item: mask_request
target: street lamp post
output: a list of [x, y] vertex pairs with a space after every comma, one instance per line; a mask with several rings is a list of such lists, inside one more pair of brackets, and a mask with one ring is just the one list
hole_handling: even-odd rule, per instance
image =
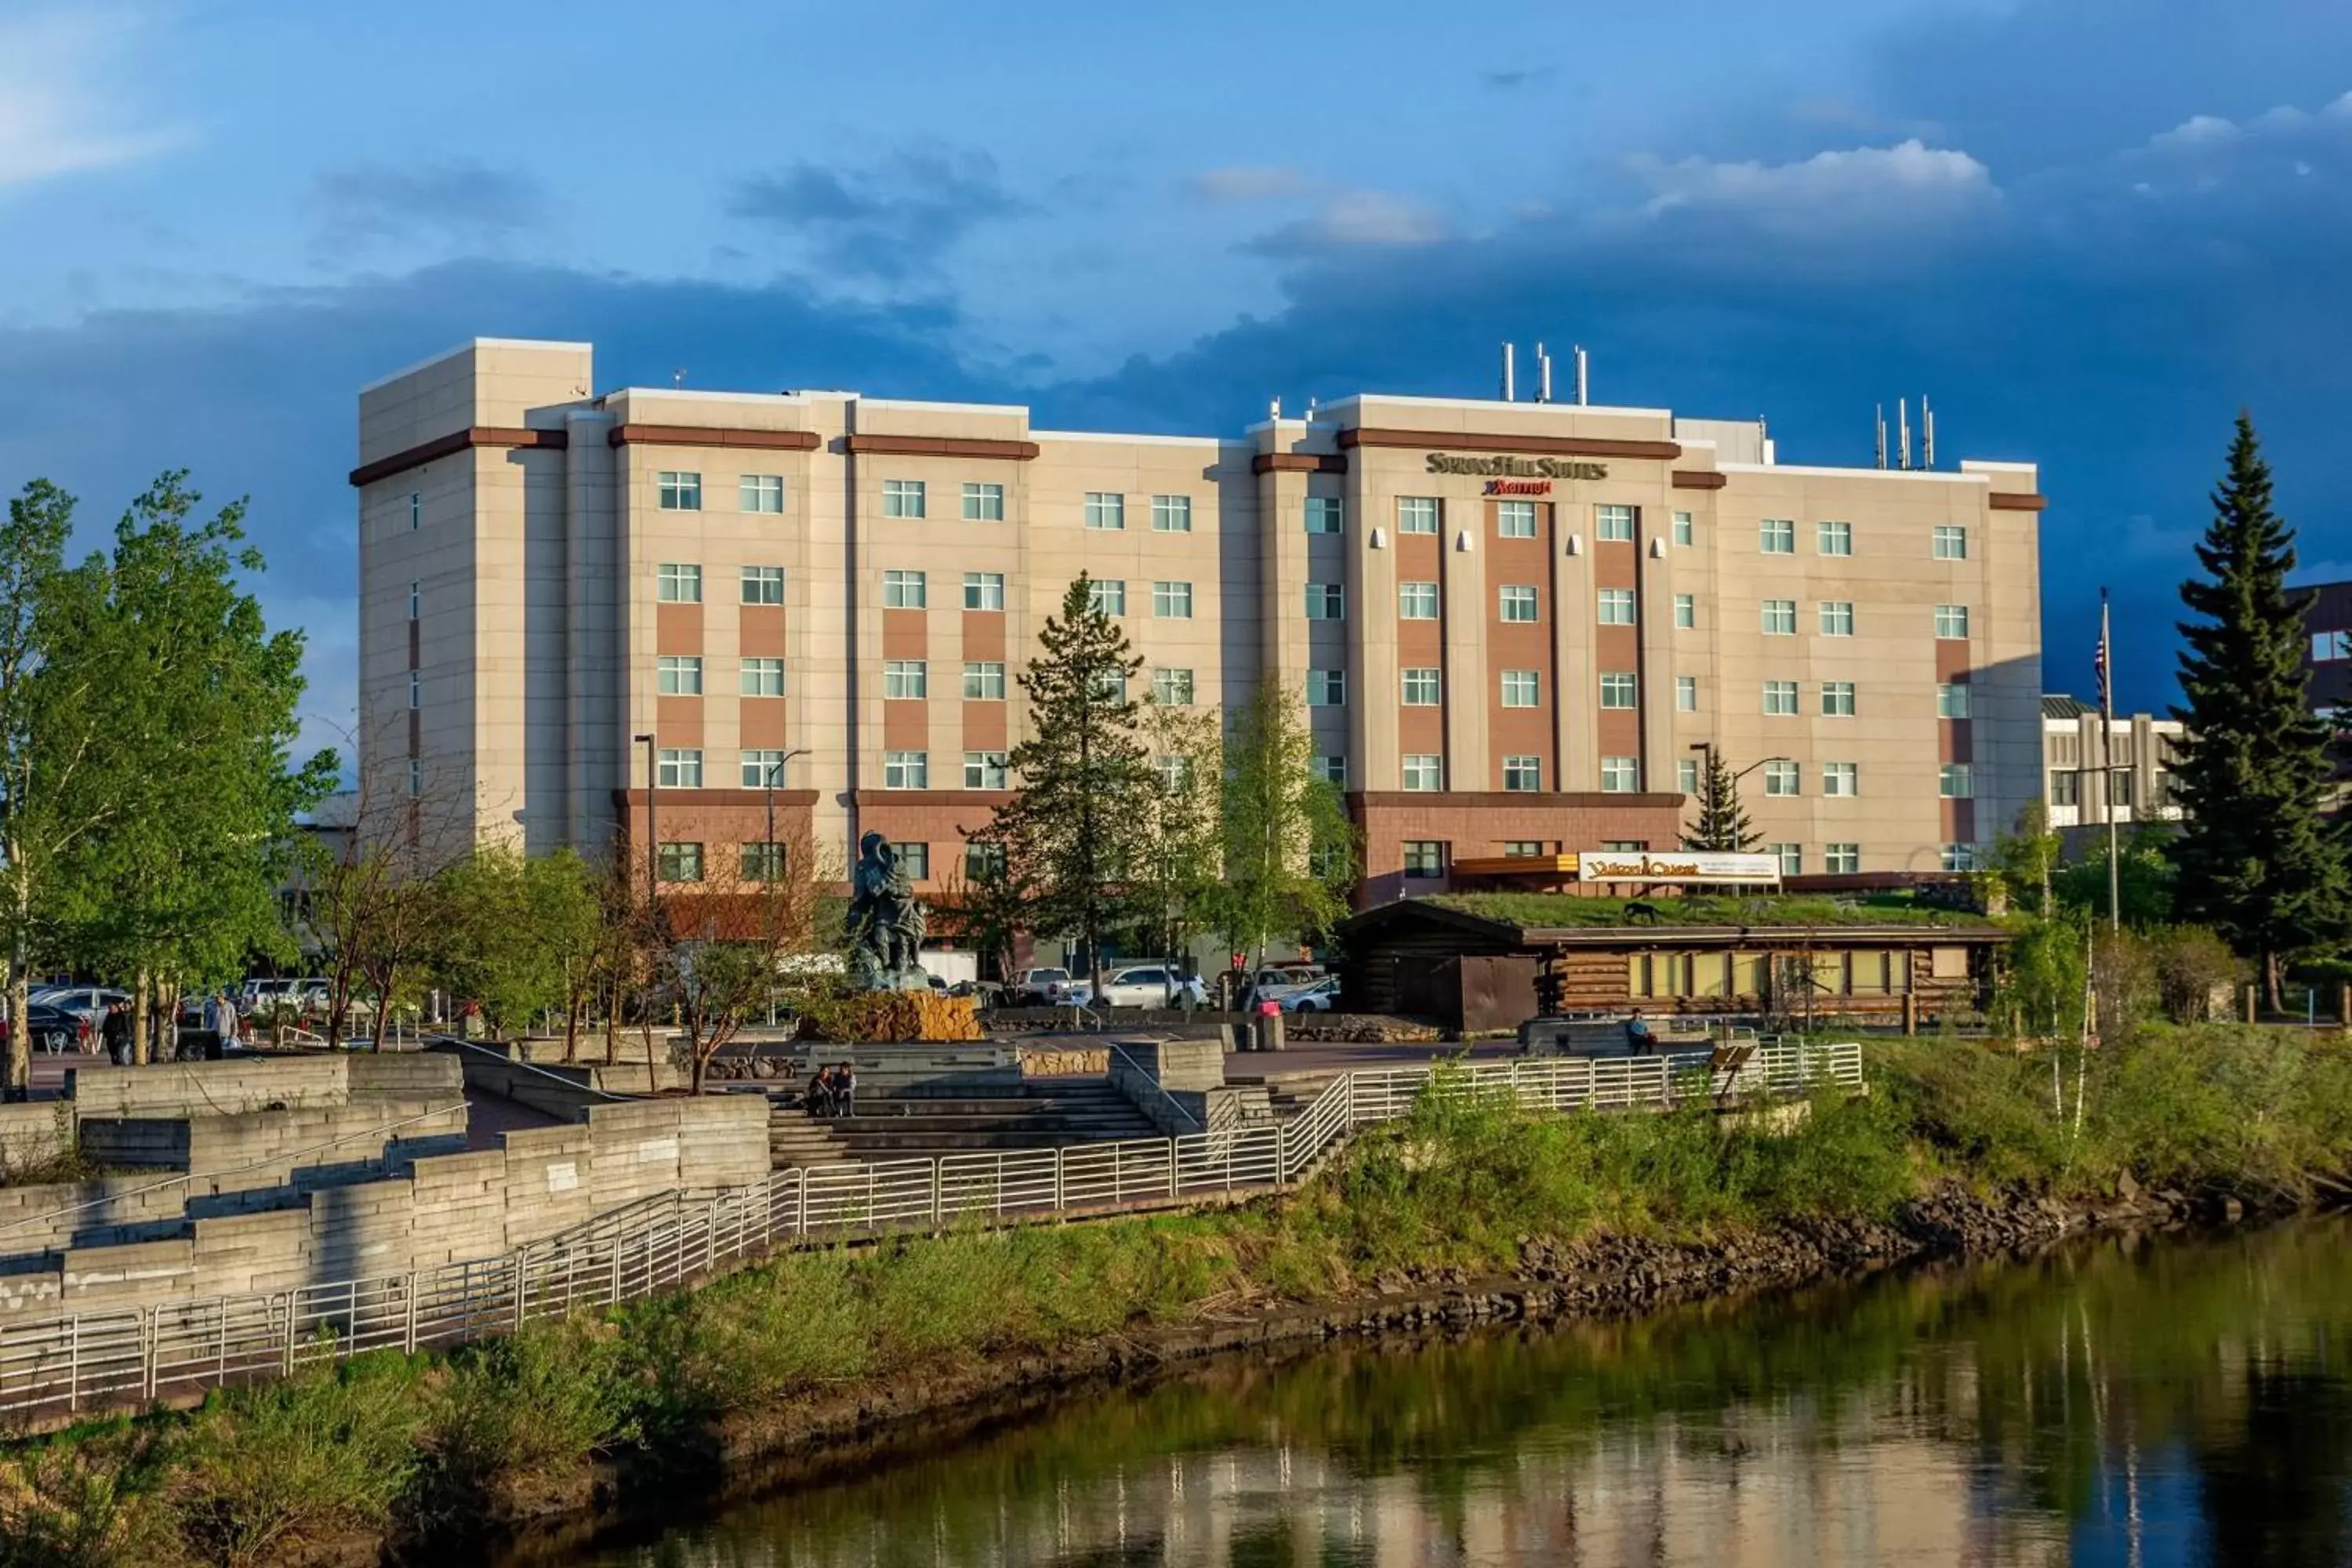
[[646, 827], [648, 914], [650, 920], [657, 900], [657, 860], [658, 857], [657, 810], [658, 773], [655, 734], [648, 732], [635, 735], [633, 740], [645, 747], [647, 759]]
[[783, 765], [794, 757], [810, 753], [807, 748], [794, 748], [784, 752], [766, 766], [763, 776], [766, 817], [764, 858], [767, 876], [765, 879], [774, 880], [779, 870], [775, 836], [774, 793], [778, 776]]

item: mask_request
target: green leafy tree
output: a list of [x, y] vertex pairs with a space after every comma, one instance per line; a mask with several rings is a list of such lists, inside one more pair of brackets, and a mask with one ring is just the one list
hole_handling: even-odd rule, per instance
[[1358, 872], [1357, 837], [1339, 789], [1316, 772], [1314, 738], [1297, 702], [1278, 682], [1268, 679], [1233, 719], [1227, 741], [1222, 808], [1224, 877], [1219, 905], [1222, 923], [1237, 947], [1264, 960], [1269, 942], [1322, 931], [1347, 911]]
[[[2123, 922], [2139, 928], [2158, 926], [2173, 918], [2177, 873], [2171, 856], [2175, 837], [2167, 825], [2138, 824], [2122, 836], [2116, 879]], [[2109, 914], [2108, 847], [2103, 837], [2094, 839], [2084, 858], [2058, 870], [2053, 883], [2057, 906], [2063, 910], [2084, 911], [2104, 921]]]
[[1683, 837], [1684, 849], [1732, 854], [1753, 849], [1761, 840], [1740, 805], [1738, 780], [1717, 749], [1710, 747], [1706, 750], [1706, 759], [1696, 800], [1696, 819]]
[[1174, 960], [1187, 950], [1193, 935], [1212, 920], [1221, 881], [1223, 754], [1221, 721], [1216, 711], [1151, 703], [1145, 706], [1141, 726], [1155, 770], [1143, 801], [1146, 816], [1139, 835], [1129, 889], [1139, 928], [1146, 934], [1150, 950]]
[[2049, 913], [2053, 906], [2053, 879], [2063, 859], [2063, 837], [2050, 827], [2047, 806], [2036, 799], [2020, 809], [2012, 832], [1999, 838], [1992, 854], [1994, 872], [2000, 878], [2013, 905], [2039, 913]]
[[2173, 711], [2187, 726], [2174, 765], [2174, 783], [2187, 817], [2172, 853], [2179, 872], [2177, 900], [2184, 918], [2210, 925], [2258, 966], [2270, 1006], [2279, 1007], [2284, 962], [2338, 943], [2352, 909], [2344, 847], [2322, 821], [2321, 807], [2327, 784], [2327, 729], [2305, 703], [2304, 600], [2285, 587], [2296, 563], [2293, 531], [2273, 510], [2271, 474], [2249, 416], [2240, 414], [2223, 480], [2212, 493], [2213, 519], [2196, 552], [2204, 574], [2184, 583], [2179, 593], [2192, 618], [2181, 624], [2180, 681], [2186, 702]]
[[568, 846], [526, 861], [524, 903], [556, 982], [555, 997], [564, 1018], [565, 1062], [576, 1061], [581, 1020], [601, 986], [601, 966], [609, 945], [604, 931], [605, 906], [600, 896], [601, 871]]
[[559, 1002], [563, 987], [561, 962], [535, 909], [535, 863], [509, 846], [488, 846], [439, 874], [439, 941], [432, 967], [433, 978], [456, 1000], [477, 1005], [495, 1038], [527, 1031], [530, 1018]]
[[1076, 936], [1087, 950], [1096, 997], [1100, 994], [1102, 937], [1126, 922], [1132, 908], [1130, 888], [1154, 777], [1127, 687], [1142, 664], [1114, 621], [1093, 604], [1092, 580], [1083, 573], [1067, 589], [1058, 616], [1049, 618], [1039, 635], [1041, 650], [1018, 678], [1028, 702], [1030, 734], [1008, 758], [1020, 792], [974, 840], [1002, 849], [1010, 877], [1027, 892], [1034, 931]]

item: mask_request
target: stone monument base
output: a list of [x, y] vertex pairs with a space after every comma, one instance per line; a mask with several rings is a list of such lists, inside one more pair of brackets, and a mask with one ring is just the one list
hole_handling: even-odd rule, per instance
[[833, 1043], [951, 1043], [979, 1041], [986, 1037], [977, 1019], [975, 998], [941, 996], [928, 988], [921, 992], [873, 991], [854, 994], [823, 1009], [823, 1016], [811, 1016], [809, 1038]]

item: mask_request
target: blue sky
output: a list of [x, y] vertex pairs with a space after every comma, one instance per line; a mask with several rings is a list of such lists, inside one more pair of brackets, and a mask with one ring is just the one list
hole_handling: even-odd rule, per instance
[[1029, 400], [1043, 425], [1231, 433], [1265, 405], [1363, 389], [1483, 395], [1500, 338], [1590, 345], [1596, 399], [1771, 420], [1785, 461], [1867, 461], [1872, 405], [1925, 392], [1937, 402], [1942, 454], [2042, 462], [2047, 684], [2084, 689], [2100, 584], [2116, 593], [2122, 699], [2167, 700], [2178, 584], [2236, 408], [2254, 410], [2311, 575], [2352, 575], [2352, 475], [2337, 458], [2352, 367], [2352, 11], [2338, 0], [1659, 0], [1652, 5], [1248, 5], [576, 4], [549, 7], [0, 0], [0, 489], [47, 474], [83, 495], [93, 535], [159, 468], [186, 465], [210, 496], [251, 495], [272, 613], [310, 632], [314, 739], [351, 713], [353, 394], [362, 382], [476, 334], [592, 339], [602, 383], [854, 386], [882, 395]]

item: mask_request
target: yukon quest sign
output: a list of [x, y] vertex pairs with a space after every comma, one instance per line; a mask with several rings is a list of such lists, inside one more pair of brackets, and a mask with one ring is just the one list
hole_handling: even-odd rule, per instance
[[1779, 857], [1769, 854], [1587, 852], [1579, 855], [1579, 876], [1585, 881], [1606, 882], [1772, 885], [1780, 882], [1781, 875]]
[[1544, 480], [1599, 480], [1607, 478], [1606, 464], [1552, 458], [1529, 458], [1514, 456], [1463, 457], [1442, 453], [1426, 454], [1427, 473]]

